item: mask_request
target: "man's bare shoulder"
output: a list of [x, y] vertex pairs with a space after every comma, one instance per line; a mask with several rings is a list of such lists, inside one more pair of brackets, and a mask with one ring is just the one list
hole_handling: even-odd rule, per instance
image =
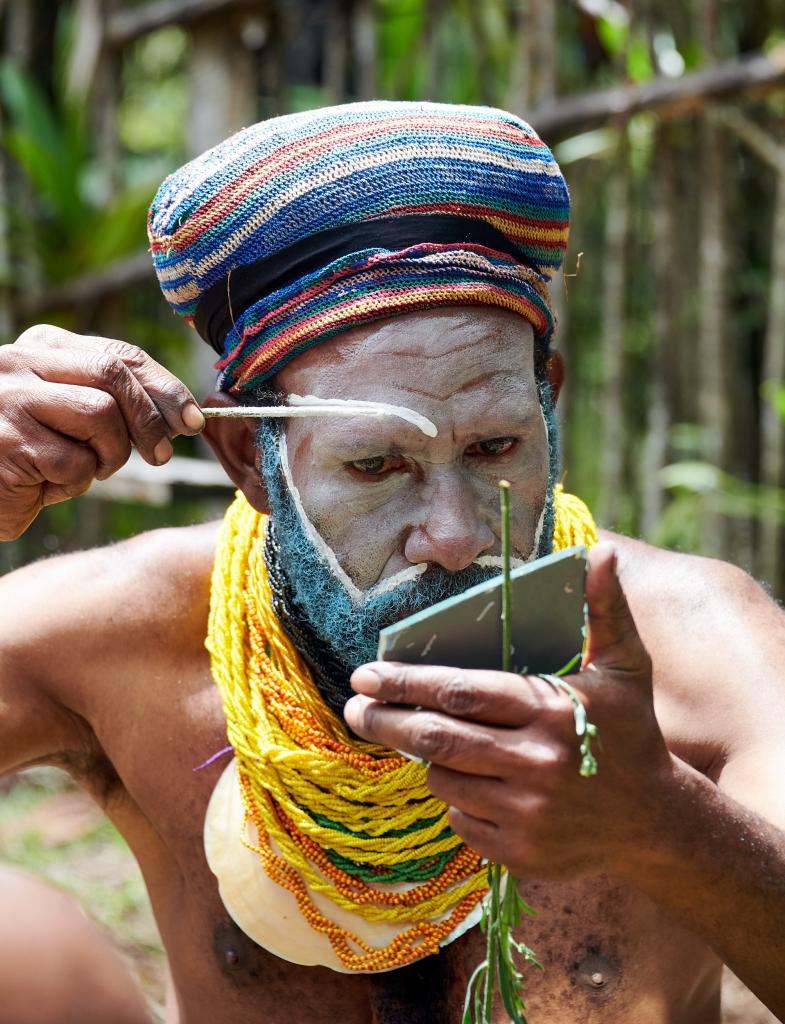
[[6, 610], [0, 630], [0, 643], [5, 651], [13, 650], [34, 682], [62, 700], [62, 686], [69, 687], [67, 703], [78, 702], [81, 685], [90, 690], [91, 680], [127, 666], [136, 670], [145, 662], [174, 655], [202, 643], [208, 611], [210, 575], [219, 522], [153, 531], [108, 546], [37, 561], [0, 579], [0, 602]]
[[768, 743], [771, 727], [785, 715], [785, 688], [779, 667], [785, 657], [785, 615], [760, 584], [741, 568], [719, 560], [664, 550], [615, 533], [603, 534], [617, 546], [619, 574], [641, 634], [653, 658], [658, 717], [690, 747], [703, 749], [703, 760], [717, 761], [716, 769], [733, 756], [750, 747]]
[[612, 542], [617, 549], [619, 574], [630, 602], [641, 605], [650, 614], [657, 615], [667, 611], [661, 604], [665, 601], [672, 602], [673, 610], [698, 612], [704, 609], [716, 609], [725, 602], [754, 600], [774, 614], [779, 615], [779, 610], [759, 584], [745, 571], [731, 563], [717, 559], [660, 548], [646, 542], [610, 531], [600, 530], [601, 538]]

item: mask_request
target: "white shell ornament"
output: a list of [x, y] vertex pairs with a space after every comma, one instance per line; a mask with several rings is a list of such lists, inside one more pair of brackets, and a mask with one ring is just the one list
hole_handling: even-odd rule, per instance
[[[257, 841], [253, 822], [245, 822], [245, 812], [237, 776], [236, 763], [233, 759], [217, 782], [207, 809], [204, 828], [204, 843], [207, 862], [218, 881], [220, 896], [228, 913], [239, 927], [256, 943], [278, 957], [299, 965], [328, 967], [340, 973], [356, 973], [345, 966], [335, 952], [327, 936], [313, 929], [301, 912], [294, 895], [268, 877], [257, 854], [242, 843], [243, 835], [252, 846]], [[309, 897], [322, 913], [346, 931], [354, 934], [364, 942], [383, 948], [409, 927], [406, 923], [368, 921], [334, 904], [323, 895], [309, 888]], [[445, 946], [480, 921], [482, 910], [481, 902], [440, 944]], [[410, 888], [410, 883], [398, 883], [384, 888], [391, 891]], [[444, 920], [446, 914], [433, 920]]]

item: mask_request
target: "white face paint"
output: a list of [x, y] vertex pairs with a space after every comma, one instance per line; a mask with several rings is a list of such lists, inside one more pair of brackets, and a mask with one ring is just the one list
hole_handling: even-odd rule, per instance
[[420, 563], [409, 567], [398, 572], [366, 590], [360, 590], [344, 571], [334, 553], [305, 513], [300, 495], [292, 477], [288, 459], [288, 452], [285, 434], [281, 433], [279, 445], [281, 466], [285, 481], [302, 526], [306, 535], [314, 547], [322, 556], [335, 579], [339, 581], [349, 595], [353, 603], [360, 604], [364, 599], [393, 590], [400, 584], [416, 578], [428, 569], [428, 563]]
[[[281, 467], [286, 485], [304, 531], [314, 548], [322, 557], [332, 575], [343, 587], [354, 604], [359, 604], [367, 598], [392, 591], [401, 584], [417, 578], [427, 570], [429, 563], [423, 562], [399, 571], [366, 590], [359, 589], [342, 568], [335, 554], [308, 517], [304, 509], [301, 498], [292, 476], [289, 463], [286, 436], [282, 431], [279, 442], [279, 448]], [[546, 509], [543, 505], [536, 530], [534, 543], [526, 559], [511, 557], [510, 562], [513, 569], [534, 559], [540, 543]], [[494, 567], [503, 570], [503, 558], [497, 555], [484, 555], [473, 560], [472, 564], [483, 567]]]
[[396, 417], [412, 424], [428, 437], [436, 437], [438, 432], [434, 423], [426, 417], [406, 407], [378, 401], [371, 402], [351, 399], [341, 399], [337, 398], [327, 399], [310, 395], [304, 396], [289, 394], [286, 406], [276, 411], [282, 416], [291, 418], [302, 412], [311, 416], [318, 415], [368, 416], [373, 418]]
[[544, 526], [549, 467], [547, 433], [535, 377], [531, 328], [512, 313], [487, 309], [440, 309], [392, 319], [349, 332], [296, 358], [275, 379], [283, 393], [308, 396], [301, 401], [328, 402], [332, 409], [367, 403], [396, 409], [397, 415], [286, 420], [286, 480], [304, 530], [353, 600], [394, 588], [434, 565], [453, 573], [475, 565], [501, 567], [499, 479], [510, 481], [512, 544], [519, 564], [537, 553]]

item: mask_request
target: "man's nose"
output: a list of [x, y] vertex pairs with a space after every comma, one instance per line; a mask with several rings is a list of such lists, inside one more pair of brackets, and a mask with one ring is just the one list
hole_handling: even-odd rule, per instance
[[479, 556], [494, 546], [495, 538], [493, 531], [481, 516], [477, 497], [459, 472], [448, 471], [440, 476], [420, 522], [412, 528], [405, 542], [404, 555], [411, 564], [433, 562], [450, 571], [458, 571], [467, 567]]

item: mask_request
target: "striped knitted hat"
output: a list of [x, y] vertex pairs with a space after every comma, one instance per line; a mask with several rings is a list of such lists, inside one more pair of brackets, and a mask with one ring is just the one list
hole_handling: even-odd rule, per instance
[[566, 184], [550, 151], [528, 124], [511, 114], [496, 109], [426, 103], [371, 102], [345, 105], [271, 119], [246, 128], [166, 178], [149, 209], [148, 230], [157, 274], [166, 300], [218, 352], [219, 389], [238, 395], [248, 393], [302, 351], [351, 327], [411, 311], [446, 305], [491, 305], [517, 312], [532, 324], [537, 340], [547, 348], [554, 326], [547, 281], [562, 261], [568, 233], [569, 199]]

